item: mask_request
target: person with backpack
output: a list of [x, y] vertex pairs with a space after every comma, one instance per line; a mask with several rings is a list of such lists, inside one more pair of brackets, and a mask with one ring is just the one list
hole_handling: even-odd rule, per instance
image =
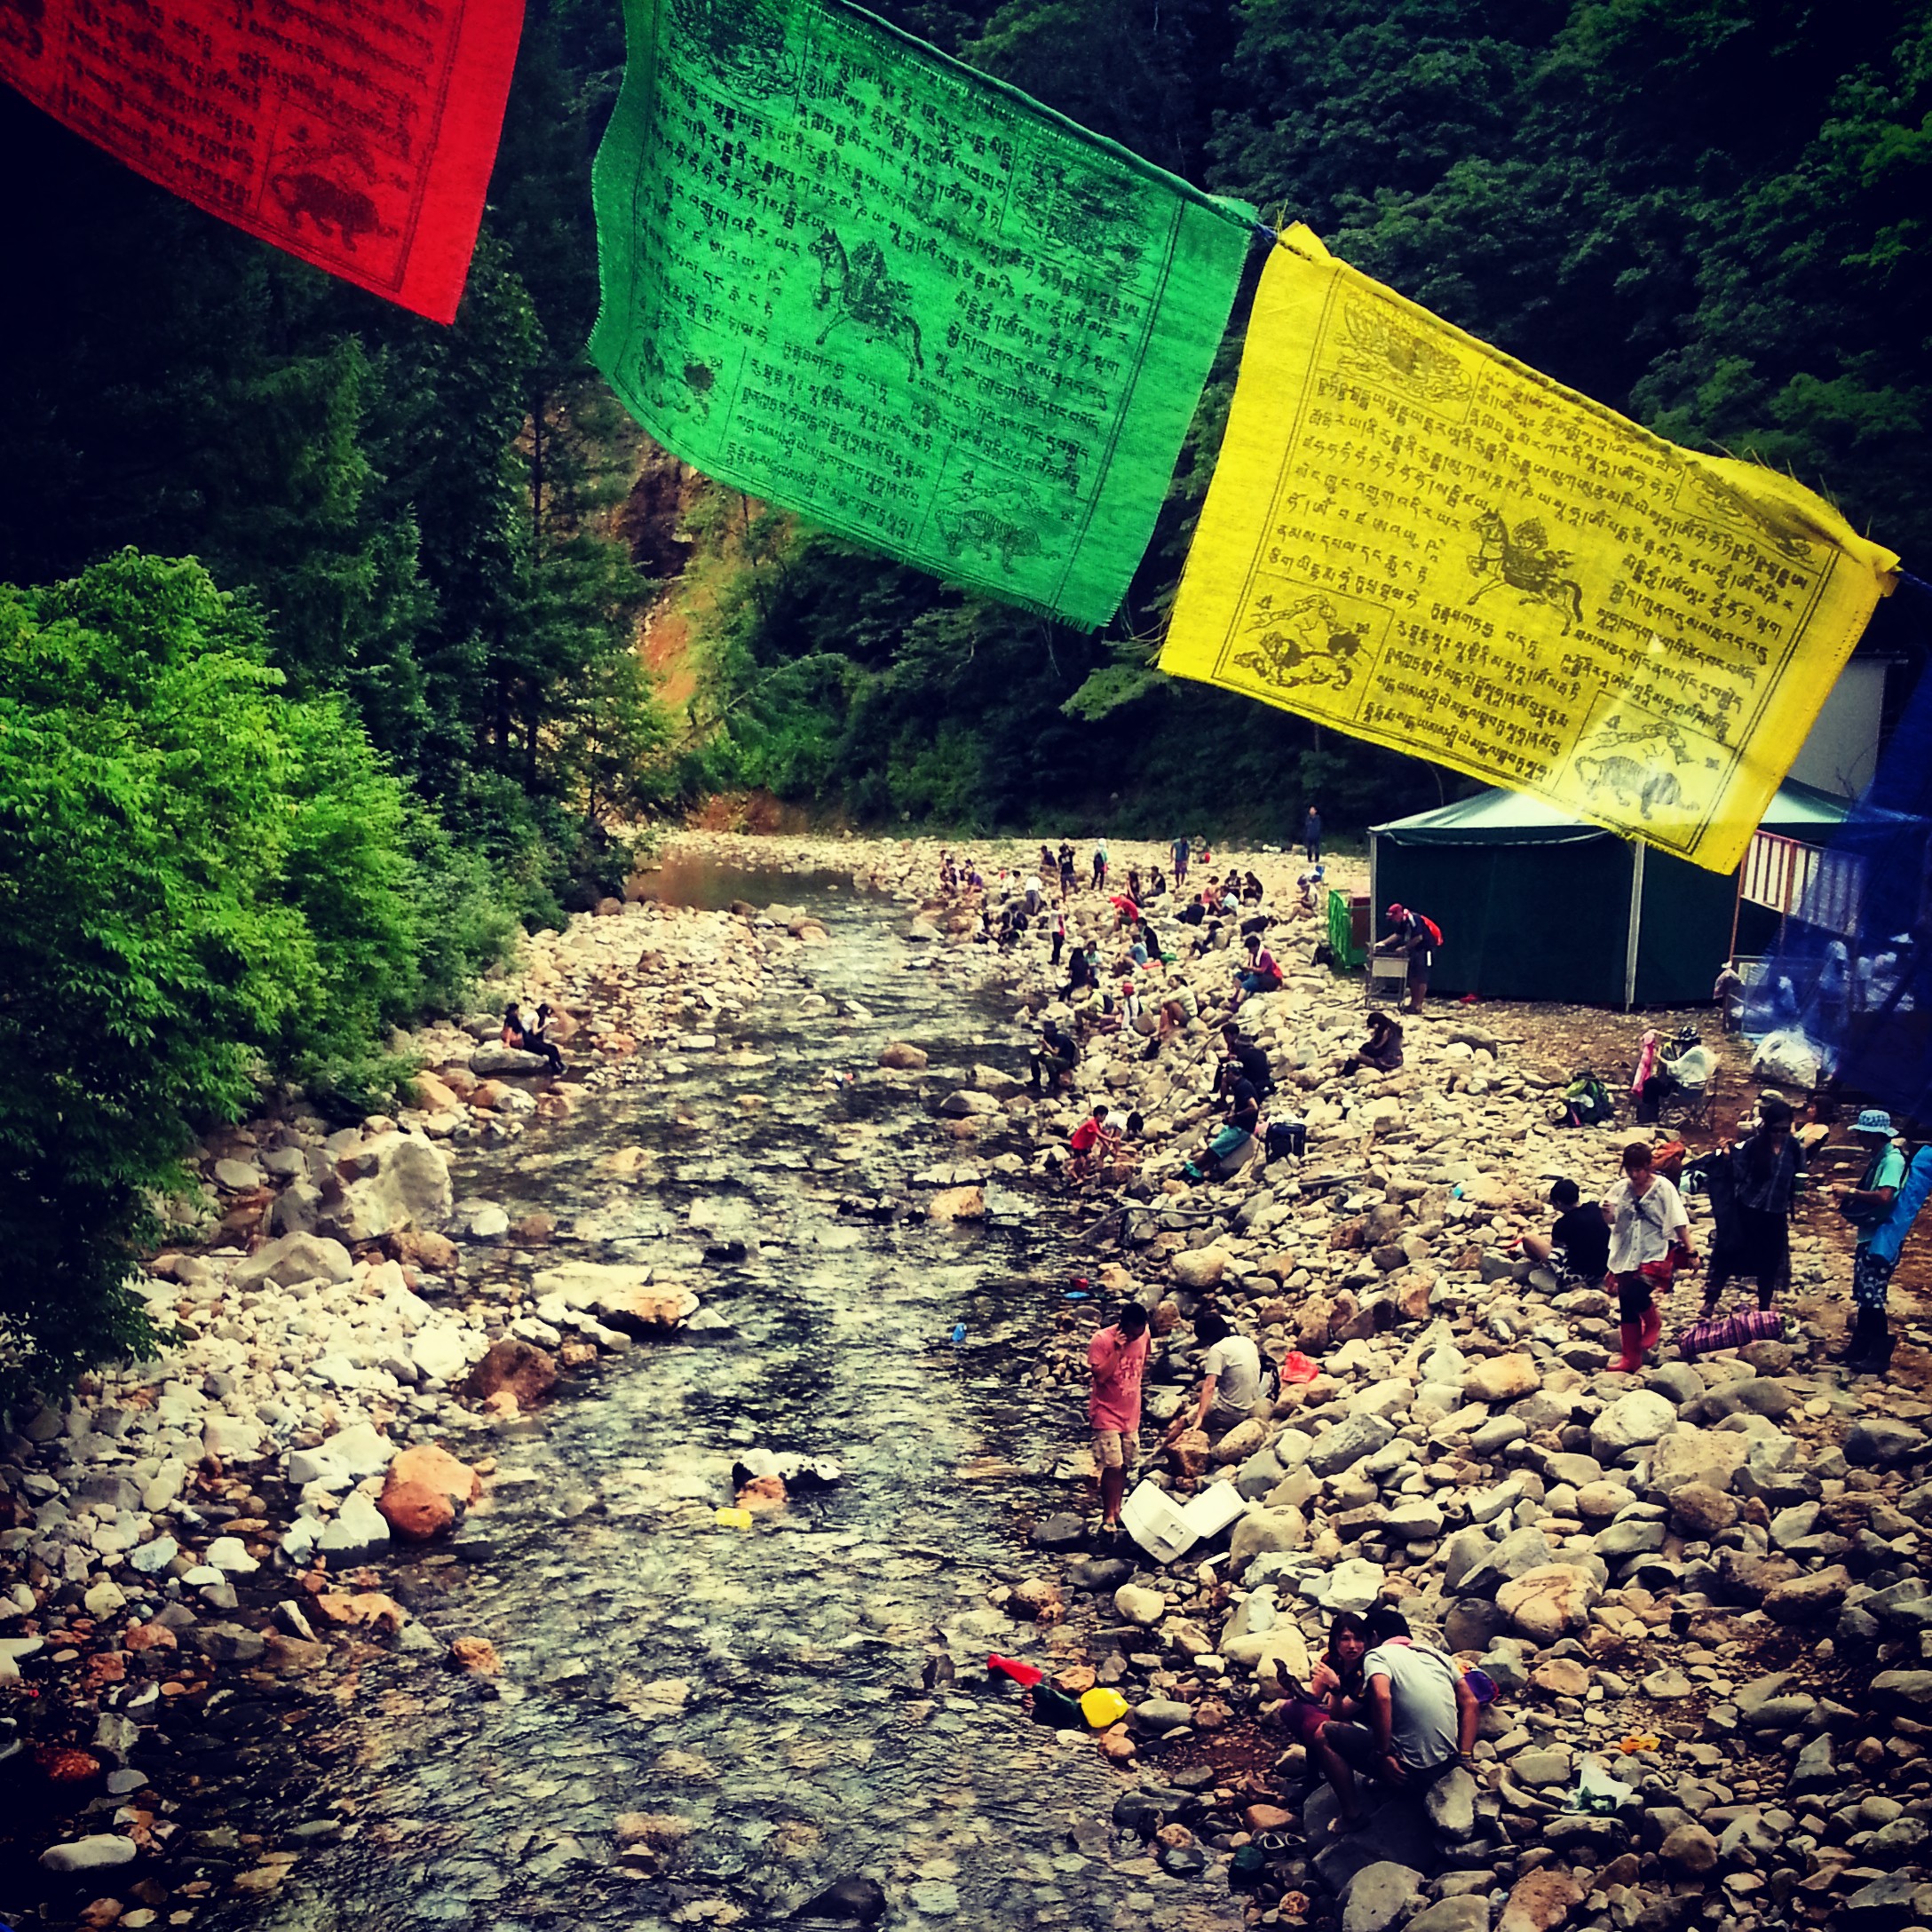
[[1420, 1014], [1423, 1010], [1434, 949], [1444, 944], [1441, 930], [1426, 915], [1397, 903], [1391, 903], [1385, 913], [1394, 930], [1372, 949], [1378, 954], [1404, 954], [1407, 960], [1407, 988], [1410, 1012]]
[[1190, 1429], [1205, 1431], [1214, 1442], [1247, 1419], [1263, 1393], [1262, 1356], [1255, 1341], [1235, 1331], [1216, 1308], [1206, 1307], [1197, 1315], [1194, 1324], [1195, 1342], [1207, 1349], [1202, 1363], [1203, 1380], [1192, 1412], [1184, 1405], [1163, 1438], [1168, 1445]]
[[1254, 1088], [1257, 1097], [1264, 1100], [1274, 1092], [1276, 1083], [1271, 1063], [1266, 1051], [1255, 1043], [1244, 1040], [1231, 1020], [1223, 1026], [1223, 1056], [1215, 1083], [1215, 1093], [1231, 1092], [1236, 1080], [1244, 1076]]
[[1908, 1232], [1932, 1190], [1932, 1146], [1921, 1147], [1908, 1164], [1894, 1139], [1890, 1115], [1875, 1106], [1861, 1112], [1854, 1130], [1870, 1156], [1858, 1188], [1840, 1191], [1836, 1200], [1841, 1213], [1859, 1229], [1853, 1265], [1854, 1320], [1843, 1361], [1853, 1374], [1886, 1374], [1889, 1368], [1895, 1340], [1888, 1332], [1888, 1303], [1889, 1282]]
[[1611, 1374], [1635, 1374], [1643, 1366], [1644, 1353], [1660, 1338], [1662, 1317], [1654, 1299], [1659, 1287], [1667, 1293], [1676, 1268], [1695, 1266], [1696, 1257], [1690, 1242], [1688, 1216], [1675, 1185], [1653, 1170], [1653, 1148], [1646, 1142], [1632, 1142], [1626, 1146], [1621, 1160], [1624, 1177], [1608, 1191], [1600, 1207], [1611, 1232], [1607, 1272], [1618, 1293], [1621, 1358], [1609, 1365]]
[[1793, 1134], [1793, 1110], [1779, 1096], [1768, 1092], [1759, 1098], [1757, 1127], [1741, 1142], [1725, 1150], [1706, 1169], [1715, 1224], [1700, 1319], [1716, 1317], [1723, 1288], [1734, 1276], [1748, 1276], [1755, 1281], [1758, 1309], [1769, 1311], [1777, 1292], [1790, 1278], [1789, 1223], [1804, 1166], [1803, 1151]]

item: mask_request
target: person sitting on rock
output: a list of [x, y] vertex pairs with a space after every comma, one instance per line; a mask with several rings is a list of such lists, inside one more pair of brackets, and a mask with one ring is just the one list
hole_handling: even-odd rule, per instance
[[1246, 968], [1238, 971], [1238, 989], [1231, 1010], [1238, 1010], [1246, 998], [1279, 990], [1284, 982], [1281, 969], [1259, 934], [1249, 934], [1243, 941], [1248, 958]]
[[1275, 1083], [1271, 1064], [1266, 1051], [1254, 1042], [1244, 1040], [1231, 1021], [1223, 1027], [1224, 1055], [1216, 1078], [1215, 1093], [1231, 1092], [1237, 1080], [1245, 1076], [1263, 1100], [1274, 1091]]
[[1320, 1728], [1310, 1752], [1335, 1792], [1339, 1809], [1337, 1830], [1352, 1831], [1363, 1823], [1354, 1777], [1359, 1771], [1394, 1789], [1418, 1796], [1467, 1759], [1474, 1747], [1481, 1706], [1452, 1659], [1437, 1650], [1413, 1644], [1406, 1620], [1392, 1608], [1378, 1605], [1364, 1619], [1371, 1647], [1363, 1661], [1365, 1722], [1330, 1722]]
[[504, 1046], [546, 1058], [552, 1073], [562, 1074], [564, 1063], [558, 1049], [545, 1035], [550, 1009], [547, 1002], [540, 1005], [534, 1021], [526, 1021], [519, 1005], [514, 1002], [506, 1007], [501, 1038]]
[[1551, 1188], [1548, 1202], [1559, 1211], [1548, 1238], [1529, 1233], [1521, 1238], [1521, 1253], [1539, 1264], [1548, 1265], [1561, 1251], [1563, 1273], [1594, 1286], [1601, 1284], [1608, 1270], [1610, 1232], [1599, 1202], [1581, 1203], [1579, 1184], [1566, 1177], [1558, 1179]]
[[1204, 1308], [1194, 1321], [1195, 1341], [1208, 1350], [1203, 1359], [1203, 1380], [1192, 1413], [1184, 1406], [1170, 1426], [1164, 1439], [1170, 1445], [1190, 1429], [1203, 1431], [1214, 1442], [1248, 1418], [1263, 1393], [1260, 1350], [1252, 1338], [1235, 1332], [1216, 1309]]
[[1342, 1063], [1340, 1073], [1350, 1075], [1364, 1066], [1389, 1074], [1399, 1070], [1403, 1064], [1403, 1028], [1391, 1013], [1378, 1010], [1368, 1016], [1368, 1038], [1355, 1054]]
[[1332, 1619], [1327, 1650], [1313, 1667], [1308, 1684], [1287, 1703], [1280, 1714], [1281, 1723], [1311, 1752], [1321, 1731], [1333, 1722], [1348, 1722], [1358, 1715], [1366, 1692], [1362, 1665], [1370, 1646], [1364, 1619], [1351, 1611], [1338, 1611]]
[[1147, 1058], [1155, 1058], [1160, 1046], [1199, 1017], [1199, 1000], [1192, 987], [1179, 972], [1172, 972], [1169, 977], [1169, 984], [1160, 1010], [1156, 1036], [1146, 1055]]
[[1031, 1090], [1037, 1095], [1042, 1090], [1042, 1081], [1050, 1091], [1063, 1077], [1070, 1074], [1078, 1062], [1079, 1051], [1076, 1042], [1054, 1022], [1049, 1021], [1042, 1025], [1038, 1041], [1031, 1057]]

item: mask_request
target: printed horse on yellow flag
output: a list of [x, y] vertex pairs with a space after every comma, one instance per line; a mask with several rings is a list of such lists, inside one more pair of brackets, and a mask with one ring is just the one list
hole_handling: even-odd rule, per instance
[[1255, 301], [1229, 425], [1178, 595], [1160, 665], [1520, 792], [1722, 872], [1734, 869], [1880, 597], [1893, 587], [1898, 558], [1857, 534], [1828, 503], [1777, 471], [1680, 448], [1468, 336], [1335, 259], [1300, 226], [1270, 257]]

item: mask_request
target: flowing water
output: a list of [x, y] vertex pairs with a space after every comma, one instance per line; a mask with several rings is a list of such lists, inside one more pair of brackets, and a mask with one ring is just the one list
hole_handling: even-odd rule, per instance
[[[756, 1011], [717, 1023], [717, 1046], [653, 1062], [637, 1085], [598, 1095], [571, 1120], [464, 1175], [468, 1191], [545, 1210], [587, 1237], [566, 1255], [659, 1263], [696, 1279], [735, 1335], [645, 1346], [606, 1365], [591, 1393], [558, 1405], [537, 1437], [503, 1445], [493, 1511], [467, 1526], [459, 1552], [403, 1565], [395, 1586], [436, 1641], [487, 1635], [504, 1659], [499, 1694], [407, 1655], [370, 1663], [345, 1718], [354, 1742], [325, 1775], [302, 1862], [255, 1923], [286, 1932], [347, 1928], [622, 1927], [777, 1923], [832, 1878], [863, 1870], [886, 1887], [891, 1926], [1217, 1928], [1241, 1922], [1226, 1891], [1169, 1875], [1105, 1824], [1118, 1783], [1086, 1740], [1058, 1740], [999, 1689], [925, 1690], [921, 1667], [946, 1646], [963, 1661], [1038, 1642], [985, 1603], [987, 1585], [1032, 1573], [1023, 1525], [1073, 1494], [1052, 1472], [1082, 1433], [1080, 1405], [1022, 1384], [1067, 1284], [1057, 1209], [993, 1187], [984, 1227], [873, 1221], [851, 1206], [927, 1167], [991, 1153], [942, 1138], [914, 1090], [872, 1072], [888, 1033], [926, 1045], [935, 1070], [1019, 1061], [1018, 1037], [1001, 1004], [898, 937], [903, 922], [885, 902], [818, 883], [707, 872], [657, 882], [667, 898], [806, 904], [827, 921], [832, 941], [777, 968]], [[747, 1532], [717, 1526], [735, 1458], [755, 1445], [835, 1460], [843, 1478]], [[612, 1828], [622, 1812], [674, 1813], [692, 1826], [679, 1858], [653, 1875], [621, 1862]], [[701, 1262], [705, 1237], [747, 1240], [748, 1259], [723, 1269]], [[610, 1151], [630, 1144], [652, 1152], [636, 1180], [604, 1172]]]

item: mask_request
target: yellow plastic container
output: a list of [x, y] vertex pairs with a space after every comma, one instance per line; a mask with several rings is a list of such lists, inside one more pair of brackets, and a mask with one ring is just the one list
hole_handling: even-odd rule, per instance
[[714, 1521], [718, 1527], [748, 1530], [753, 1526], [753, 1513], [745, 1508], [719, 1506], [716, 1510]]
[[1086, 1691], [1079, 1699], [1082, 1714], [1089, 1725], [1097, 1730], [1106, 1730], [1125, 1716], [1128, 1707], [1125, 1699], [1118, 1691], [1110, 1688], [1097, 1686]]

